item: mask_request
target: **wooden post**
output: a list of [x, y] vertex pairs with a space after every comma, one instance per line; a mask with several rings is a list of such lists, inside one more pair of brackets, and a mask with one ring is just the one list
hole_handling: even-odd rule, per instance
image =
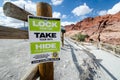
[[67, 31], [65, 29], [61, 29], [62, 35], [61, 39], [62, 43], [62, 46], [64, 46], [64, 33]]
[[[49, 62], [47, 63], [41, 63], [39, 64], [39, 68], [40, 80], [53, 80], [54, 79], [54, 75], [53, 62]], [[48, 17], [52, 17], [52, 9], [50, 5], [46, 3], [40, 2], [38, 3], [37, 4], [37, 16], [43, 16]]]
[[62, 46], [64, 46], [64, 32], [62, 32]]

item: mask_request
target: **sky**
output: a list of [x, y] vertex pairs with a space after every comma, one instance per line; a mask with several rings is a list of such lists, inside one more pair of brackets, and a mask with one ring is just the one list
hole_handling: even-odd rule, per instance
[[[24, 26], [24, 22], [16, 19], [14, 19], [10, 17], [6, 17], [3, 12], [3, 6], [5, 2], [11, 2], [16, 5], [22, 8], [23, 8], [23, 5], [25, 5], [26, 12], [27, 11], [35, 15], [36, 15], [36, 3], [39, 2], [44, 2], [49, 3], [52, 7], [52, 13], [54, 18], [60, 18], [61, 20], [61, 25], [65, 26], [66, 25], [71, 24], [75, 24], [75, 23], [80, 21], [84, 19], [84, 18], [91, 17], [99, 16], [109, 14], [114, 14], [120, 11], [120, 0], [0, 0], [0, 25], [9, 26], [16, 28], [22, 27]], [[26, 27], [28, 24], [29, 23], [26, 23]]]

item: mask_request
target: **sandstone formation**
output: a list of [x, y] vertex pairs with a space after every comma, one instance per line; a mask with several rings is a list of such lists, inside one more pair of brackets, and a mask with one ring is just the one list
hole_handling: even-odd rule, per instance
[[119, 13], [113, 15], [109, 14], [103, 16], [99, 16], [92, 18], [93, 17], [89, 17], [81, 21], [76, 23], [77, 24], [73, 24], [65, 26], [66, 31], [67, 31], [66, 35], [70, 35], [71, 37], [71, 33], [73, 35], [78, 33], [76, 32], [82, 32], [80, 33], [89, 35], [89, 40], [88, 38], [89, 42], [91, 40], [95, 41], [99, 41], [107, 43], [113, 44], [117, 45], [115, 44], [120, 44], [120, 12], [117, 12]]

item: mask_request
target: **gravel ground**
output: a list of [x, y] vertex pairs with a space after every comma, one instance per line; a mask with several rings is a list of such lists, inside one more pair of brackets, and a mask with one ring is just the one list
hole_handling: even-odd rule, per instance
[[[88, 52], [83, 49], [83, 47], [77, 46], [77, 45], [73, 43], [68, 40], [65, 41], [65, 46], [61, 48], [61, 55], [60, 53], [61, 60], [57, 62], [54, 62], [54, 76], [55, 80], [104, 80], [103, 74], [101, 72], [98, 64], [94, 61], [95, 57], [94, 58], [88, 55]], [[1, 44], [0, 42], [0, 80], [20, 80], [28, 71], [28, 70], [32, 69], [35, 65], [31, 65], [30, 60], [29, 45], [29, 44], [28, 40], [6, 40], [2, 39], [4, 40], [0, 40]]]

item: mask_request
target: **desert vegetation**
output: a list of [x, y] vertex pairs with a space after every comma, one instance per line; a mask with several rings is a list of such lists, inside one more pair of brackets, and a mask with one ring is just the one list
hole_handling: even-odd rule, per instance
[[101, 46], [103, 48], [107, 49], [107, 50], [115, 52], [115, 53], [120, 55], [120, 45], [115, 45], [104, 43], [102, 43]]
[[86, 41], [84, 40], [90, 36], [83, 34], [79, 33], [74, 35], [71, 37], [71, 38], [78, 41]]

